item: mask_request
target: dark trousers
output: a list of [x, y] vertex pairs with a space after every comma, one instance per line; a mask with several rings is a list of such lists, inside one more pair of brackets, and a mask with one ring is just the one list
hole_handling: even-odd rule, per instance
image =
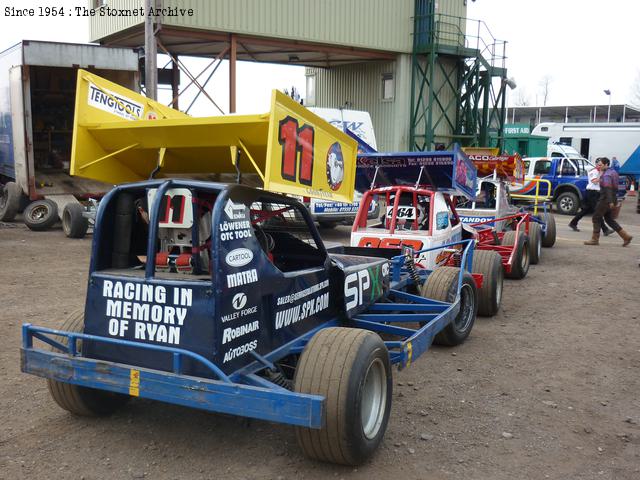
[[599, 233], [600, 228], [603, 228], [605, 223], [612, 229], [616, 232], [618, 232], [623, 229], [611, 215], [611, 210], [609, 206], [608, 200], [605, 198], [600, 198], [597, 203], [595, 209], [592, 219], [593, 223], [593, 233]]
[[[577, 226], [579, 221], [586, 215], [589, 214], [594, 213], [601, 192], [594, 190], [587, 190], [583, 200], [580, 211], [572, 218], [570, 224]], [[607, 231], [603, 221], [601, 219], [601, 227], [603, 232]]]

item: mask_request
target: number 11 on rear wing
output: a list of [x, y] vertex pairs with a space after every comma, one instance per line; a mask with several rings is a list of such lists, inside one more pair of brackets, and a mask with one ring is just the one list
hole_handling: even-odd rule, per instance
[[71, 168], [71, 174], [113, 184], [146, 180], [153, 174], [156, 179], [179, 175], [242, 174], [257, 174], [264, 181], [264, 189], [284, 193], [348, 203], [353, 202], [357, 148], [356, 141], [279, 91], [272, 91], [270, 112], [261, 114], [194, 118], [148, 99], [139, 94], [82, 69], [78, 71]]

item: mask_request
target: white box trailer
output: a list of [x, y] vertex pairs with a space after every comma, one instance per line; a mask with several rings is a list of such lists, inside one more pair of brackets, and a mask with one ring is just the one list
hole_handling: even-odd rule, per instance
[[592, 161], [599, 157], [615, 158], [623, 165], [640, 144], [640, 122], [612, 123], [559, 123], [545, 122], [538, 124], [530, 134], [548, 137], [550, 142], [555, 142], [573, 147], [583, 156]]
[[89, 224], [82, 203], [100, 197], [112, 186], [69, 175], [77, 69], [84, 68], [136, 91], [139, 84], [138, 66], [139, 54], [135, 48], [111, 48], [88, 44], [74, 44], [24, 40], [0, 53], [0, 221], [12, 221], [21, 210], [25, 222], [32, 230], [44, 230], [50, 227], [60, 218], [67, 236], [83, 236]]

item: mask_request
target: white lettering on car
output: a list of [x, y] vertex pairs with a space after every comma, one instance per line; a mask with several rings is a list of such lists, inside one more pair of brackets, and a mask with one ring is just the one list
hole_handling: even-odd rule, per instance
[[249, 284], [254, 283], [258, 281], [257, 271], [255, 268], [250, 270], [243, 271], [236, 273], [227, 275], [227, 282], [228, 288], [232, 288]]
[[275, 324], [275, 329], [277, 330], [292, 325], [312, 316], [328, 308], [329, 306], [329, 293], [327, 292], [315, 298], [310, 299], [299, 305], [277, 312], [276, 311]]
[[225, 328], [223, 332], [222, 344], [227, 343], [235, 339], [255, 331], [259, 329], [259, 321], [256, 320], [250, 323], [237, 327]]
[[368, 270], [362, 270], [350, 274], [346, 276], [344, 289], [345, 295], [345, 299], [348, 299], [346, 306], [346, 310], [351, 310], [356, 307], [363, 304], [364, 293], [370, 288], [370, 278]]

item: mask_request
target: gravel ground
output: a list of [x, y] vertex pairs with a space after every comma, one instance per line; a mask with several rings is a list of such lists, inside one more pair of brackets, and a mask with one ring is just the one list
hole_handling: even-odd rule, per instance
[[[59, 326], [66, 315], [83, 304], [91, 239], [67, 240], [59, 229], [43, 233], [30, 232], [21, 224], [0, 224], [0, 299], [0, 334], [3, 344], [0, 353], [0, 479], [36, 478], [93, 479], [111, 478], [196, 479], [203, 478], [310, 479], [341, 478], [374, 480], [396, 475], [412, 479], [640, 479], [640, 344], [638, 284], [640, 249], [640, 220], [633, 197], [623, 210], [620, 221], [636, 238], [630, 247], [621, 249], [619, 237], [604, 238], [600, 247], [584, 247], [581, 242], [589, 237], [590, 219], [583, 219], [581, 233], [568, 231], [568, 217], [557, 216], [559, 240], [553, 249], [544, 249], [542, 260], [523, 281], [506, 281], [502, 309], [494, 319], [479, 318], [467, 343], [454, 349], [435, 347], [404, 371], [394, 373], [394, 392], [391, 418], [383, 444], [371, 461], [356, 469], [317, 463], [303, 458], [296, 444], [293, 429], [280, 425], [219, 415], [143, 400], [131, 401], [124, 410], [106, 419], [77, 418], [60, 409], [51, 399], [44, 380], [19, 373], [20, 325], [25, 322], [51, 327]], [[331, 241], [348, 241], [349, 228], [342, 227], [322, 233]]]

